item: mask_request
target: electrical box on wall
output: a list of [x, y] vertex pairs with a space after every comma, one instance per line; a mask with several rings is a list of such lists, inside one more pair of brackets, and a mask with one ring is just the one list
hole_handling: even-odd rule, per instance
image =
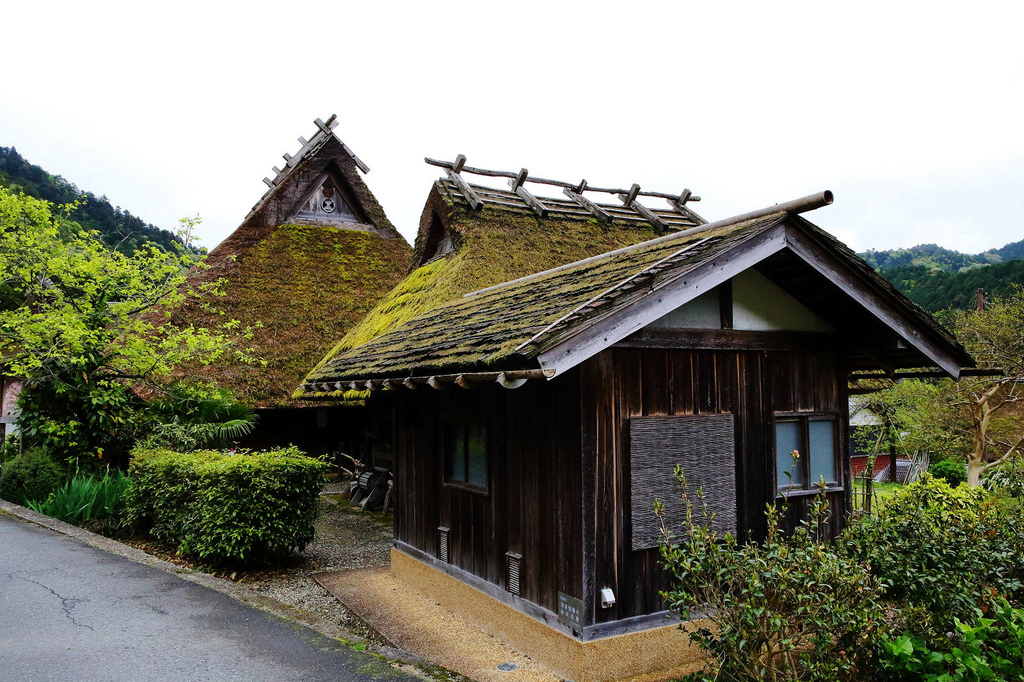
[[601, 608], [611, 608], [616, 602], [614, 591], [610, 588], [606, 587], [601, 589], [600, 596], [601, 594]]

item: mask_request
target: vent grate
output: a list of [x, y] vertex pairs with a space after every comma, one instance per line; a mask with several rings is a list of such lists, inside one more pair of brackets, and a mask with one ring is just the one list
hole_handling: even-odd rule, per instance
[[511, 552], [506, 552], [506, 587], [507, 591], [516, 596], [521, 596], [521, 566], [522, 556]]
[[441, 562], [450, 563], [449, 544], [449, 540], [450, 528], [444, 527], [438, 527], [438, 558]]

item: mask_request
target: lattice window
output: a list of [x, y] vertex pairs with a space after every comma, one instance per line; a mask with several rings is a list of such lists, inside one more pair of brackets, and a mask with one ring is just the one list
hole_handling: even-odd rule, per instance
[[735, 532], [737, 519], [734, 428], [733, 414], [713, 414], [654, 417], [639, 417], [630, 419], [630, 441], [632, 549], [636, 551], [658, 547], [661, 523], [653, 511], [654, 500], [658, 498], [664, 506], [664, 516], [670, 528], [678, 535], [685, 520], [685, 507], [673, 474], [676, 465], [682, 465], [686, 476], [690, 498], [697, 516], [702, 512], [696, 502], [696, 491], [702, 487], [709, 508], [715, 515], [713, 527], [720, 532]]

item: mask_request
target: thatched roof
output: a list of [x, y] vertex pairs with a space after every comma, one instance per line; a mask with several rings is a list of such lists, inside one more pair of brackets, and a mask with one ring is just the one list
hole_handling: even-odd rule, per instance
[[[539, 218], [524, 204], [514, 205], [511, 199], [501, 203], [487, 201], [481, 210], [473, 212], [451, 181], [438, 180], [432, 188], [423, 211], [416, 241], [413, 268], [409, 275], [394, 289], [324, 357], [311, 376], [334, 357], [386, 335], [418, 316], [427, 314], [450, 301], [459, 300], [464, 294], [657, 237], [662, 233], [649, 223], [639, 218], [604, 224], [579, 211]], [[473, 185], [484, 196], [498, 195], [502, 192]], [[700, 219], [693, 220], [680, 227], [693, 227]]]
[[[467, 296], [461, 296], [409, 316], [362, 343], [340, 348], [310, 374], [297, 394], [309, 397], [336, 397], [353, 382], [442, 374], [543, 369], [551, 376], [579, 362], [744, 269], [755, 266], [794, 273], [801, 268], [822, 281], [813, 283], [814, 292], [803, 292], [805, 302], [818, 295], [813, 304], [840, 327], [854, 319], [858, 327], [891, 334], [894, 326], [911, 338], [911, 345], [889, 351], [871, 349], [869, 356], [886, 355], [896, 366], [939, 365], [948, 370], [974, 362], [945, 329], [888, 284], [846, 247], [826, 233], [781, 206], [668, 235], [628, 249], [614, 251]], [[828, 269], [827, 276], [805, 262], [813, 257], [815, 267]], [[842, 314], [839, 320], [828, 313], [829, 306]], [[832, 201], [829, 193], [821, 194], [823, 204]], [[400, 298], [394, 298], [395, 308], [402, 309]]]
[[[412, 250], [392, 225], [360, 175], [363, 165], [329, 129], [330, 120], [272, 180], [268, 191], [242, 224], [207, 256], [208, 269], [194, 272], [191, 284], [223, 279], [225, 296], [208, 301], [223, 317], [190, 306], [177, 312], [178, 320], [207, 325], [226, 319], [237, 319], [247, 326], [257, 326], [251, 345], [266, 367], [223, 361], [203, 371], [203, 376], [230, 388], [246, 403], [258, 408], [293, 405], [290, 395], [307, 370], [324, 356], [331, 344], [368, 313], [407, 273]], [[346, 211], [312, 216], [305, 210], [315, 189], [330, 186], [333, 201]]]

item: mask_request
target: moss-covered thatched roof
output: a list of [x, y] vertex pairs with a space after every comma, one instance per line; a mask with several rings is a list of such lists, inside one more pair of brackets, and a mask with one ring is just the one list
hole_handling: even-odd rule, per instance
[[[291, 392], [307, 371], [324, 356], [332, 344], [362, 318], [407, 274], [411, 258], [411, 248], [395, 229], [358, 172], [356, 160], [333, 134], [292, 168], [280, 175], [281, 182], [265, 195], [239, 228], [209, 254], [206, 269], [192, 273], [191, 285], [223, 279], [225, 297], [207, 300], [213, 307], [213, 313], [192, 305], [176, 312], [179, 321], [208, 326], [232, 318], [257, 329], [250, 345], [266, 366], [243, 364], [228, 359], [202, 371], [203, 376], [233, 390], [243, 402], [255, 407], [292, 406]], [[315, 183], [327, 173], [340, 188], [362, 222], [349, 225], [295, 224], [295, 213]]]
[[[784, 248], [824, 248], [830, 274], [851, 276], [849, 293], [893, 312], [881, 312], [878, 321], [894, 313], [902, 320], [894, 322], [918, 349], [911, 360], [928, 364], [928, 356], [968, 367], [974, 362], [952, 336], [925, 313], [891, 287], [846, 247], [811, 223], [782, 209], [767, 209], [588, 258], [498, 286], [451, 298], [445, 303], [411, 315], [361, 344], [337, 349], [331, 357], [311, 372], [295, 394], [308, 398], [337, 398], [351, 384], [375, 380], [539, 369], [554, 358], [554, 348], [565, 357], [564, 368], [588, 356], [574, 350], [583, 334], [607, 321], [622, 320], [643, 300], [648, 305], [670, 286], [696, 292], [702, 277], [729, 262], [745, 270]], [[588, 347], [602, 348], [599, 334]], [[631, 329], [619, 322], [607, 329]]]
[[[782, 221], [784, 213], [664, 241], [655, 241], [646, 247], [584, 260], [565, 268], [469, 296], [459, 296], [420, 314], [359, 346], [338, 352], [308, 375], [306, 384], [356, 379], [391, 378], [437, 372], [521, 369], [537, 365], [530, 362], [538, 352], [563, 336], [558, 324], [572, 325], [574, 311], [584, 315], [602, 314], [604, 305], [613, 305], [619, 295], [650, 285], [650, 280], [637, 277], [643, 273], [653, 277], [670, 267], [674, 273], [692, 263], [702, 263], [710, 257]], [[324, 391], [300, 389], [297, 395], [324, 397]]]
[[[477, 212], [471, 211], [453, 194], [449, 183], [438, 181], [433, 187], [424, 208], [414, 254], [414, 268], [404, 280], [381, 300], [365, 318], [352, 328], [315, 368], [310, 377], [333, 358], [391, 332], [417, 316], [425, 314], [467, 293], [657, 237], [660, 233], [648, 223], [635, 221], [604, 224], [589, 218], [539, 218], [531, 213], [488, 206]], [[437, 242], [449, 243], [451, 251], [438, 253]]]

